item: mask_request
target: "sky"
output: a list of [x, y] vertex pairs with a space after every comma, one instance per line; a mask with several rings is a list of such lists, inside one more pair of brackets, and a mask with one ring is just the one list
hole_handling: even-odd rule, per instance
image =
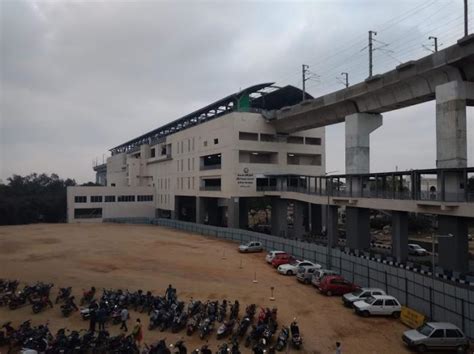
[[[427, 0], [277, 1], [58, 1], [0, 0], [0, 178], [4, 181], [13, 174], [52, 173], [81, 182], [94, 181], [93, 160], [101, 162], [111, 148], [243, 88], [262, 82], [274, 82], [281, 86], [289, 84], [301, 87], [301, 64], [308, 64], [313, 78], [307, 82], [308, 92], [316, 97], [341, 88], [341, 72], [348, 72], [351, 85], [368, 77], [367, 30], [377, 31], [374, 56], [374, 73], [383, 73], [406, 61], [428, 55], [433, 46], [428, 36], [437, 36], [440, 49], [455, 43], [463, 34], [463, 0]], [[384, 125], [371, 135], [371, 172], [435, 167], [435, 104], [431, 102], [384, 114]], [[327, 171], [344, 172], [344, 124], [327, 126]], [[474, 109], [468, 108], [468, 165], [474, 166]], [[470, 0], [470, 17], [473, 18], [474, 1]]]

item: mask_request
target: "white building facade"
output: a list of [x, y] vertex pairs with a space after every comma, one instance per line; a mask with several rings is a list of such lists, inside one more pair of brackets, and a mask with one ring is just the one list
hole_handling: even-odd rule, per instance
[[[273, 126], [265, 116], [265, 109], [289, 105], [301, 100], [301, 91], [291, 86], [274, 90], [269, 93], [255, 92], [262, 85], [258, 85], [230, 96], [180, 119], [112, 149], [112, 156], [108, 158], [105, 164], [96, 167], [97, 179], [105, 187], [73, 187], [68, 189], [68, 222], [99, 221], [109, 218], [122, 217], [166, 217], [223, 226], [245, 227], [246, 209], [245, 199], [263, 197], [263, 188], [273, 182], [271, 175], [296, 175], [319, 176], [325, 173], [325, 128], [314, 129], [291, 135], [279, 135]], [[106, 196], [112, 196], [116, 199], [108, 198], [106, 203]], [[120, 200], [118, 196], [129, 196]]]

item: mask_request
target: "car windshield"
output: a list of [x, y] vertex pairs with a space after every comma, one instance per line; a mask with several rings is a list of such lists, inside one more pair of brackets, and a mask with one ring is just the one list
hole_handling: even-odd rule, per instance
[[418, 244], [414, 244], [413, 243], [412, 248], [417, 249], [421, 249], [421, 246], [417, 245]]
[[426, 336], [429, 336], [432, 331], [433, 331], [433, 327], [427, 324], [425, 324], [416, 329], [418, 330], [417, 331]]
[[376, 300], [377, 299], [373, 297], [369, 297], [363, 301], [365, 301], [365, 302], [369, 304], [373, 304]]
[[296, 261], [294, 261], [288, 264], [292, 265], [290, 266], [298, 266], [300, 262]]
[[358, 296], [362, 294], [363, 292], [363, 290], [361, 289], [359, 289], [357, 290], [352, 293], [354, 296]]

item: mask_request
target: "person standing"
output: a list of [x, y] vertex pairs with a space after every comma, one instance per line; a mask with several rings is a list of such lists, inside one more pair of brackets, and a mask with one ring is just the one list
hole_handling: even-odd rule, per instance
[[132, 332], [133, 337], [138, 347], [142, 346], [141, 345], [141, 342], [143, 338], [143, 334], [142, 329], [141, 322], [139, 318], [137, 318], [136, 323]]
[[128, 310], [125, 308], [124, 307], [121, 311], [120, 315], [121, 317], [121, 324], [120, 329], [123, 329], [126, 333], [128, 330], [127, 325], [126, 323], [128, 319], [129, 315]]
[[97, 313], [97, 321], [99, 325], [99, 331], [105, 331], [105, 324], [107, 315], [106, 310], [103, 306], [101, 307], [100, 307]]
[[96, 308], [90, 308], [90, 312], [89, 314], [90, 318], [90, 322], [89, 331], [93, 333], [95, 332], [97, 316], [97, 312]]
[[342, 354], [342, 353], [341, 343], [340, 342], [336, 342], [336, 349], [335, 353], [338, 354]]

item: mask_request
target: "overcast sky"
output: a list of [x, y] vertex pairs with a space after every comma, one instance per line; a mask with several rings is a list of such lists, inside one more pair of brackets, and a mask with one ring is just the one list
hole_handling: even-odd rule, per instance
[[[375, 73], [382, 73], [405, 61], [429, 54], [428, 36], [438, 36], [441, 48], [451, 45], [463, 34], [463, 0], [421, 0], [276, 2], [126, 1], [59, 1], [43, 2], [12, 0], [0, 0], [1, 71], [0, 134], [0, 180], [15, 174], [35, 172], [57, 173], [62, 177], [70, 177], [82, 182], [93, 180], [92, 161], [108, 153], [108, 149], [247, 86], [272, 80], [281, 85], [291, 84], [301, 87], [301, 63], [308, 64], [316, 79], [308, 82], [308, 92], [317, 96], [343, 87], [337, 79], [343, 71], [349, 72], [350, 84], [367, 78], [367, 30], [376, 30]], [[435, 108], [432, 102], [384, 115], [384, 125], [371, 135], [371, 171], [385, 171], [435, 167]], [[344, 124], [327, 127], [328, 169], [344, 172]], [[469, 166], [474, 165], [474, 110], [468, 109]]]

